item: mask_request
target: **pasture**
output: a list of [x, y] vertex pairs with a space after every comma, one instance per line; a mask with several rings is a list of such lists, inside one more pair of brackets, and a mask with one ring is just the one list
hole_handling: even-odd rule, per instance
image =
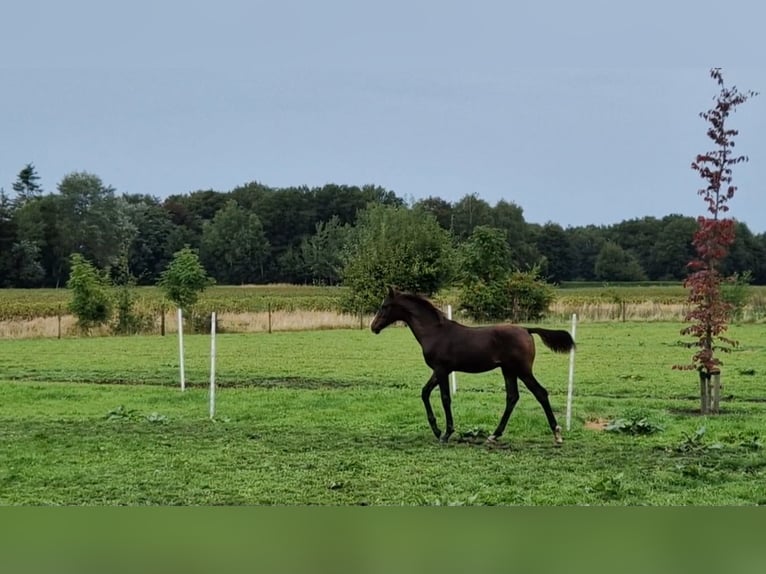
[[[663, 322], [583, 323], [578, 326], [573, 423], [561, 447], [555, 447], [540, 406], [525, 388], [499, 446], [486, 446], [482, 439], [494, 429], [505, 402], [501, 373], [458, 375], [458, 391], [453, 401], [456, 431], [449, 445], [438, 444], [427, 425], [419, 391], [430, 374], [408, 329], [394, 327], [377, 336], [364, 329], [220, 335], [217, 342], [217, 417], [207, 418], [209, 336], [186, 336], [187, 391], [179, 390], [177, 338], [154, 336], [3, 340], [0, 356], [0, 505], [216, 505], [220, 504], [419, 505], [653, 505], [710, 504], [743, 505], [766, 504], [766, 451], [763, 446], [766, 417], [766, 335], [762, 324], [734, 325], [729, 332], [741, 346], [724, 360], [722, 416], [699, 417], [695, 373], [672, 370], [671, 365], [688, 361], [690, 351], [679, 345], [681, 324]], [[559, 423], [564, 426], [568, 357], [551, 353], [537, 340], [536, 375], [549, 392]], [[439, 423], [444, 424], [437, 392], [431, 397]], [[625, 432], [599, 430], [607, 420]], [[546, 323], [553, 328], [568, 328], [567, 324]]]

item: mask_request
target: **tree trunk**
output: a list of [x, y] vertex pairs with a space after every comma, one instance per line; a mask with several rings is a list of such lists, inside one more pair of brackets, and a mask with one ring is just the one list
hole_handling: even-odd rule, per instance
[[700, 386], [700, 411], [702, 415], [709, 414], [710, 406], [710, 375], [705, 371], [699, 370]]
[[720, 405], [720, 392], [721, 388], [720, 377], [720, 371], [699, 371], [700, 383], [700, 411], [702, 415], [713, 414], [718, 414]]
[[711, 414], [718, 414], [719, 412], [721, 389], [721, 381], [720, 383], [721, 376], [720, 372], [712, 372], [711, 375]]

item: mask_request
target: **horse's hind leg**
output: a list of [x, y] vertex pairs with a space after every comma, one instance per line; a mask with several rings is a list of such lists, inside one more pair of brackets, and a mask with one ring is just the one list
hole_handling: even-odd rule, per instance
[[437, 386], [438, 382], [435, 372], [421, 390], [421, 397], [425, 407], [428, 422], [437, 439], [441, 438], [441, 432], [437, 425], [436, 419], [430, 402], [430, 396], [433, 390]]
[[503, 433], [513, 410], [519, 399], [519, 392], [516, 374], [509, 369], [503, 368], [502, 370], [505, 382], [506, 398], [506, 406], [498, 425], [493, 434], [488, 437], [487, 441], [492, 442], [499, 438]]
[[445, 414], [445, 422], [446, 426], [444, 434], [440, 436], [440, 441], [446, 443], [454, 431], [453, 418], [451, 408], [451, 397], [450, 393], [448, 375], [443, 375], [438, 377], [438, 381], [443, 409]]
[[541, 405], [544, 411], [551, 429], [554, 434], [554, 440], [556, 444], [561, 444], [563, 440], [560, 427], [557, 422], [549, 401], [547, 390], [539, 383], [531, 372], [519, 374], [519, 376]]

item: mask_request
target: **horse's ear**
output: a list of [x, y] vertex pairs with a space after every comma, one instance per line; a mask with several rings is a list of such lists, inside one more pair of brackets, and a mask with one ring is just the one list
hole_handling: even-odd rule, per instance
[[389, 284], [388, 291], [388, 296], [390, 297], [394, 297], [398, 292], [398, 291], [394, 286], [390, 285]]

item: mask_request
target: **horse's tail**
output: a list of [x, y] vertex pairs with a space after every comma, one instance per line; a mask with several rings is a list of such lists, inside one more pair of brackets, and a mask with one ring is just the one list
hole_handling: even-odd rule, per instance
[[553, 330], [541, 328], [536, 328], [524, 327], [531, 334], [535, 334], [539, 335], [544, 344], [553, 351], [559, 353], [564, 353], [569, 351], [575, 347], [575, 343], [570, 333], [564, 330]]

